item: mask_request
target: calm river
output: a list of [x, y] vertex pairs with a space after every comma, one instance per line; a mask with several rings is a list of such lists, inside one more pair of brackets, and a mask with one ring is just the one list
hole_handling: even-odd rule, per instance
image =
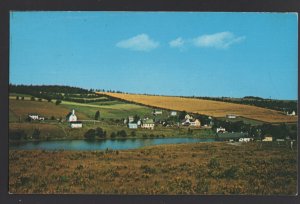
[[100, 150], [111, 149], [116, 150], [135, 149], [147, 146], [166, 144], [192, 143], [201, 142], [212, 142], [216, 141], [213, 139], [189, 138], [152, 138], [148, 139], [110, 139], [93, 141], [81, 140], [75, 140], [53, 141], [29, 142], [18, 143], [16, 144], [12, 144], [8, 147], [11, 149], [20, 150]]

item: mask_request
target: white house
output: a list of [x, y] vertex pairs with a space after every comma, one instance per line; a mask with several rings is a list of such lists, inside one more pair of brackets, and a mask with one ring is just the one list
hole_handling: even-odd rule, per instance
[[131, 123], [134, 121], [134, 117], [133, 116], [129, 116], [128, 118], [128, 122]]
[[73, 128], [82, 128], [82, 122], [80, 121], [71, 121], [70, 123], [70, 127]]
[[185, 119], [182, 123], [182, 125], [187, 126], [189, 126], [191, 122], [191, 120], [189, 119]]
[[77, 120], [77, 116], [75, 114], [75, 110], [73, 109], [70, 115], [69, 113], [67, 117], [68, 122], [76, 122]]
[[237, 116], [233, 114], [229, 114], [225, 116], [229, 119], [235, 119]]
[[37, 114], [28, 114], [28, 118], [30, 118], [32, 120], [44, 120], [45, 118], [40, 116]]
[[241, 138], [240, 137], [239, 142], [250, 142], [251, 140], [251, 138]]
[[153, 112], [154, 115], [161, 115], [162, 114], [162, 110], [158, 110], [156, 108]]
[[197, 119], [194, 121], [190, 122], [190, 126], [196, 127], [200, 127], [201, 126], [201, 122]]
[[171, 111], [170, 115], [172, 116], [176, 116], [177, 114], [177, 112], [175, 111]]
[[128, 123], [128, 128], [133, 129], [137, 129], [138, 127], [137, 123]]
[[189, 119], [190, 120], [194, 118], [188, 114], [185, 116], [185, 119]]
[[293, 111], [290, 113], [287, 112], [287, 115], [291, 116], [295, 116], [297, 114], [295, 113], [297, 112]]
[[138, 120], [137, 123], [138, 126], [141, 126], [141, 120]]
[[221, 132], [220, 133], [226, 132], [225, 128], [219, 127], [221, 128], [217, 128], [216, 130], [216, 134], [217, 133]]
[[144, 121], [143, 122], [141, 126], [141, 128], [150, 129], [154, 129], [154, 127], [155, 125], [153, 120], [152, 119], [148, 119]]

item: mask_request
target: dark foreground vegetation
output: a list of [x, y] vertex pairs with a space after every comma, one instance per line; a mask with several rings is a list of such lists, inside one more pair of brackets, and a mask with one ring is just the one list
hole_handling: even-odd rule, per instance
[[107, 150], [103, 151], [25, 151], [10, 150], [9, 155], [9, 193], [83, 193], [106, 194], [221, 194], [278, 195], [296, 195], [297, 189], [297, 150], [295, 145], [292, 151], [286, 143], [268, 142], [262, 143], [254, 142], [237, 145], [237, 143], [230, 144], [229, 143], [204, 143], [157, 146], [134, 150], [118, 151]]

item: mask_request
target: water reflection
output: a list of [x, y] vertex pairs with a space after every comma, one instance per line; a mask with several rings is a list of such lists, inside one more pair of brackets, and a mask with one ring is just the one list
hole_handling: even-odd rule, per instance
[[147, 146], [166, 144], [192, 143], [201, 142], [213, 142], [216, 140], [214, 139], [186, 138], [156, 138], [138, 139], [132, 138], [134, 139], [117, 139], [95, 140], [75, 140], [53, 141], [31, 142], [19, 143], [15, 143], [10, 145], [9, 149], [24, 150], [57, 150], [61, 149], [68, 150], [99, 150], [112, 149], [116, 150], [135, 149]]

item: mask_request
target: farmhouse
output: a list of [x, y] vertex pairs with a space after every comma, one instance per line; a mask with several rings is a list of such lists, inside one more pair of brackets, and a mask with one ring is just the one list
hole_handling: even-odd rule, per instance
[[261, 141], [268, 142], [272, 142], [273, 141], [273, 137], [271, 136], [267, 136]]
[[128, 123], [128, 128], [133, 129], [137, 129], [138, 127], [137, 123]]
[[185, 116], [185, 119], [189, 119], [190, 120], [194, 118], [188, 114]]
[[143, 122], [141, 126], [141, 128], [150, 129], [154, 129], [154, 124], [155, 126], [153, 119], [148, 119], [144, 121]]
[[220, 133], [219, 132], [221, 133], [226, 132], [226, 129], [221, 127], [216, 129], [216, 133]]
[[155, 109], [154, 111], [153, 109], [153, 114], [156, 115], [161, 115], [162, 114], [162, 110], [159, 110]]
[[177, 112], [175, 111], [171, 111], [170, 115], [172, 116], [176, 116], [177, 114]]
[[241, 138], [240, 137], [239, 142], [249, 142], [253, 139], [251, 138]]
[[40, 116], [37, 114], [28, 114], [28, 118], [31, 120], [44, 120], [45, 118]]
[[131, 123], [134, 121], [134, 117], [133, 116], [129, 116], [128, 118], [128, 122]]
[[287, 112], [287, 115], [290, 116], [295, 116], [296, 114], [296, 112], [294, 111], [290, 112], [292, 113]]
[[189, 119], [185, 119], [182, 123], [183, 126], [189, 126], [191, 122], [191, 120]]
[[233, 114], [228, 114], [227, 113], [226, 118], [230, 119], [234, 119], [238, 117], [237, 116]]
[[200, 127], [201, 126], [201, 122], [197, 119], [195, 120], [191, 122], [190, 121], [190, 126], [196, 127]]
[[73, 128], [82, 128], [82, 122], [80, 121], [71, 121], [70, 123], [70, 127]]

